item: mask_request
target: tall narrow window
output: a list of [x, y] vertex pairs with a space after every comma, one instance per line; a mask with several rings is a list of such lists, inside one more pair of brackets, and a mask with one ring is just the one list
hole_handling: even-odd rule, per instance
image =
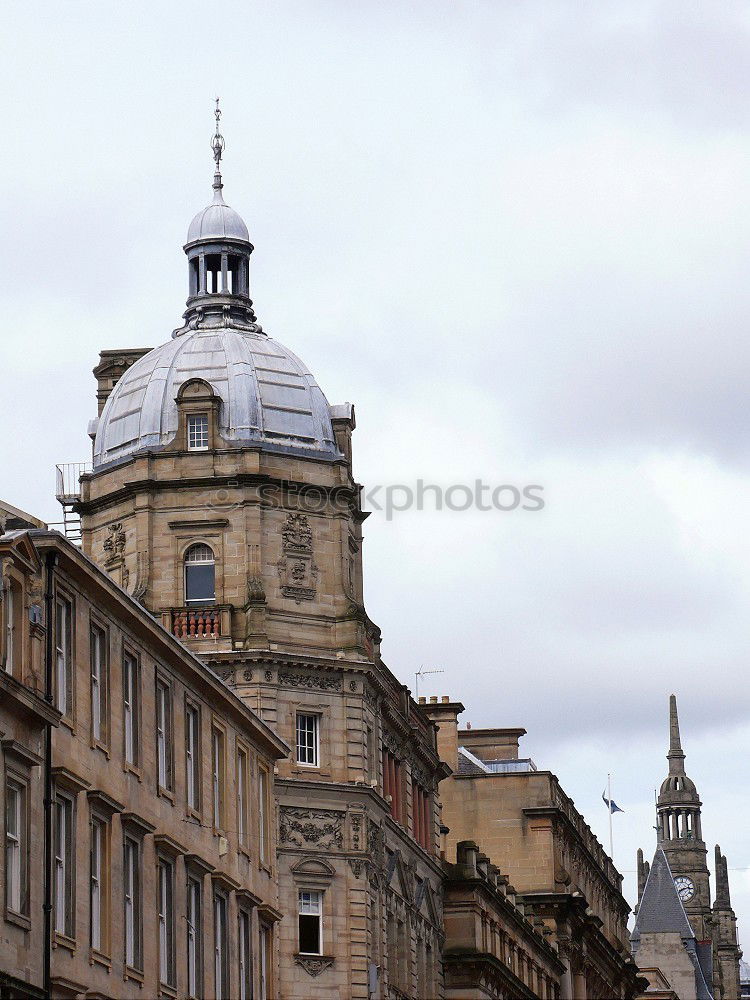
[[17, 585], [10, 579], [3, 595], [4, 605], [0, 610], [4, 611], [5, 635], [5, 671], [12, 674], [17, 665], [18, 655], [18, 647], [20, 638], [17, 620], [20, 608], [20, 597]]
[[25, 819], [26, 805], [25, 801], [26, 793], [25, 787], [13, 781], [8, 781], [6, 785], [6, 809], [5, 814], [6, 836], [5, 863], [6, 881], [6, 908], [17, 913], [27, 913], [26, 871], [26, 840]]
[[192, 875], [187, 879], [187, 993], [190, 998], [197, 998], [202, 995], [202, 922], [201, 918], [202, 900], [202, 892], [201, 881]]
[[72, 603], [63, 597], [58, 597], [56, 601], [56, 660], [55, 683], [55, 705], [64, 717], [72, 715], [72, 673], [71, 656], [72, 634]]
[[158, 913], [160, 982], [170, 986], [174, 986], [174, 900], [173, 896], [174, 868], [170, 862], [160, 858], [158, 866]]
[[124, 957], [126, 966], [136, 969], [142, 969], [142, 931], [141, 844], [133, 838], [125, 837], [123, 845], [123, 885], [124, 907]]
[[189, 548], [185, 557], [185, 599], [187, 604], [207, 604], [215, 602], [215, 565], [214, 554], [210, 547], [204, 544], [196, 544]]
[[298, 893], [299, 910], [298, 908], [299, 950], [300, 954], [322, 954], [322, 892], [302, 890]]
[[105, 842], [106, 830], [104, 821], [97, 817], [92, 817], [90, 828], [90, 890], [89, 894], [90, 910], [90, 946], [101, 952], [104, 938], [104, 897], [103, 886]]
[[251, 917], [248, 911], [240, 909], [238, 913], [238, 948], [239, 970], [239, 1000], [252, 1000], [252, 970], [251, 947]]
[[188, 809], [200, 811], [200, 709], [195, 705], [188, 703], [186, 707], [185, 725], [186, 739], [186, 792]]
[[248, 756], [245, 749], [238, 747], [237, 754], [236, 784], [237, 790], [237, 819], [238, 841], [241, 846], [247, 847], [248, 819], [247, 811], [248, 767]]
[[227, 916], [228, 905], [226, 896], [217, 892], [214, 896], [214, 935], [215, 957], [214, 969], [215, 975], [215, 992], [216, 1000], [228, 1000], [228, 946], [227, 933], [228, 929]]
[[91, 723], [92, 739], [98, 742], [107, 743], [107, 690], [108, 686], [107, 667], [107, 637], [105, 631], [100, 627], [92, 625], [90, 631], [91, 711]]
[[320, 716], [313, 714], [297, 713], [296, 720], [297, 763], [306, 766], [319, 767], [319, 726]]
[[209, 446], [209, 419], [207, 414], [189, 414], [187, 418], [188, 450], [193, 451], [199, 451], [208, 450]]
[[225, 747], [224, 732], [213, 726], [212, 733], [212, 786], [213, 808], [213, 826], [218, 829], [224, 829], [225, 795], [224, 781], [225, 775]]
[[54, 928], [56, 933], [73, 937], [73, 861], [74, 857], [73, 844], [73, 801], [66, 796], [58, 794], [55, 800], [54, 809]]
[[172, 791], [172, 707], [171, 690], [164, 682], [156, 681], [156, 717], [157, 739], [157, 761], [158, 783], [161, 788]]
[[129, 653], [125, 653], [123, 660], [123, 702], [124, 724], [124, 745], [125, 761], [133, 765], [137, 765], [139, 760], [139, 691], [138, 664], [136, 658]]
[[269, 926], [261, 922], [259, 929], [259, 983], [260, 991], [259, 1000], [268, 1000], [270, 993], [270, 985], [272, 981], [272, 971], [271, 967], [272, 955], [272, 931]]
[[259, 766], [258, 771], [259, 839], [259, 857], [261, 862], [267, 863], [269, 859], [270, 844], [269, 839], [270, 834], [269, 821], [269, 804], [268, 800], [269, 790], [269, 781], [268, 772], [265, 767]]

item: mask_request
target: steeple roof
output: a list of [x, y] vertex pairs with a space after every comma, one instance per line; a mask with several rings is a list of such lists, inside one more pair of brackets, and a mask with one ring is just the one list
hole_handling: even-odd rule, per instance
[[682, 938], [694, 940], [695, 936], [690, 924], [674, 883], [674, 879], [664, 851], [659, 846], [654, 856], [640, 902], [632, 939], [637, 940], [642, 933], [678, 932]]
[[634, 957], [637, 953], [643, 936], [649, 934], [678, 934], [694, 968], [696, 996], [697, 1000], [714, 1000], [709, 984], [711, 980], [711, 953], [697, 942], [674, 883], [674, 879], [666, 856], [661, 847], [657, 847], [639, 905], [635, 926], [631, 937]]
[[659, 804], [676, 804], [678, 800], [692, 805], [699, 804], [696, 787], [692, 780], [686, 775], [684, 763], [685, 757], [681, 744], [676, 696], [671, 693], [669, 704], [669, 747], [667, 758], [669, 765], [669, 772], [661, 786], [659, 798]]

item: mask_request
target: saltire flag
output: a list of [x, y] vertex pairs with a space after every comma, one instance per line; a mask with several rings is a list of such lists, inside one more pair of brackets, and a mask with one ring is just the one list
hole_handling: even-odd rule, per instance
[[608, 805], [611, 814], [614, 814], [618, 812], [624, 812], [624, 810], [616, 804], [614, 800], [607, 799], [605, 792], [602, 793], [602, 798], [605, 804]]

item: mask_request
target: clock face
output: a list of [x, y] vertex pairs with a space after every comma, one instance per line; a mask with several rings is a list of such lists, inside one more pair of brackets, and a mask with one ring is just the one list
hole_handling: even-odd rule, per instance
[[695, 888], [691, 879], [685, 876], [676, 876], [674, 881], [679, 897], [683, 903], [687, 902], [692, 899], [695, 894]]

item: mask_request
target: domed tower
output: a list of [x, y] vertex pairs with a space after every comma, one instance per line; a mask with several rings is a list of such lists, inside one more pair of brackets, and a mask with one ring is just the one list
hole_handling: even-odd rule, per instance
[[[247, 846], [250, 863], [264, 865], [278, 877], [281, 913], [258, 914], [275, 926], [275, 994], [294, 1000], [343, 996], [364, 1000], [371, 996], [442, 997], [438, 782], [446, 774], [437, 752], [434, 726], [380, 659], [380, 634], [363, 609], [361, 557], [363, 512], [352, 470], [351, 437], [355, 424], [352, 405], [330, 406], [306, 365], [258, 325], [250, 298], [249, 265], [253, 249], [245, 222], [225, 203], [220, 167], [224, 143], [217, 126], [212, 144], [215, 162], [212, 202], [192, 220], [184, 248], [188, 263], [188, 296], [182, 324], [154, 350], [104, 351], [97, 369], [99, 416], [93, 424], [93, 471], [81, 477], [80, 511], [83, 549], [204, 661], [291, 746], [290, 758], [278, 764], [275, 811], [234, 797], [243, 766], [224, 757], [226, 799], [221, 799], [219, 756], [208, 763], [198, 818], [230, 841], [246, 823], [256, 824]], [[279, 846], [276, 858], [265, 855], [261, 814], [278, 820]], [[174, 745], [185, 737], [177, 712]], [[220, 718], [204, 721], [220, 734]]]
[[212, 201], [191, 221], [184, 248], [188, 264], [188, 297], [182, 323], [167, 342], [148, 352], [105, 352], [97, 370], [101, 413], [89, 430], [93, 438], [93, 472], [81, 480], [82, 547], [182, 639], [210, 639], [214, 651], [270, 647], [278, 642], [309, 651], [354, 651], [371, 658], [378, 634], [362, 610], [360, 488], [352, 478], [350, 445], [355, 416], [351, 405], [331, 407], [307, 367], [287, 348], [266, 334], [257, 322], [249, 292], [250, 257], [254, 249], [243, 218], [224, 202], [220, 164], [225, 143], [217, 128], [212, 142], [215, 164]]
[[670, 695], [670, 741], [668, 755], [669, 773], [662, 783], [657, 801], [657, 839], [667, 859], [679, 895], [698, 942], [710, 939], [710, 920], [711, 906], [709, 874], [706, 862], [707, 850], [702, 838], [701, 821], [701, 802], [694, 783], [686, 774], [684, 765], [685, 755], [681, 747], [676, 697]]

